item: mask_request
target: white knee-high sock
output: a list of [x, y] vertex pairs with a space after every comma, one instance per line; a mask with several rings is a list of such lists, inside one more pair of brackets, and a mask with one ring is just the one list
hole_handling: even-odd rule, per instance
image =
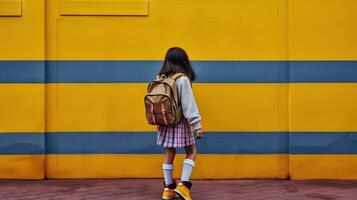
[[195, 165], [195, 161], [190, 159], [185, 159], [183, 163], [183, 169], [181, 179], [181, 181], [189, 181], [192, 171]]
[[169, 164], [163, 163], [162, 168], [163, 168], [163, 172], [164, 176], [165, 184], [168, 185], [173, 183], [172, 177], [173, 167], [174, 167], [173, 164]]

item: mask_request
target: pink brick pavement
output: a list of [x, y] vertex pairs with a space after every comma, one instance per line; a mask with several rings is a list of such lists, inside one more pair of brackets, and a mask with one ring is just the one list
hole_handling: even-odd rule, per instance
[[[20, 200], [25, 199], [48, 200], [60, 200], [64, 199], [75, 200], [89, 200], [93, 199], [108, 200], [144, 200], [151, 199], [156, 200], [160, 199], [162, 186], [162, 179], [63, 179], [59, 180], [0, 180], [0, 200]], [[243, 179], [239, 180], [193, 180], [193, 184], [192, 195], [194, 200], [230, 200], [234, 199], [247, 200], [334, 200], [357, 200], [357, 181], [324, 181], [320, 180], [300, 181], [296, 181], [269, 179]]]

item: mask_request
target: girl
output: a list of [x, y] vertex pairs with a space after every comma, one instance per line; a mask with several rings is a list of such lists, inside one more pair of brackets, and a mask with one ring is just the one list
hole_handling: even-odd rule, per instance
[[[162, 199], [171, 199], [175, 198], [177, 193], [182, 198], [186, 200], [191, 200], [190, 191], [192, 185], [189, 179], [195, 164], [196, 151], [195, 140], [192, 131], [197, 131], [197, 138], [203, 137], [203, 134], [200, 122], [201, 118], [191, 88], [191, 82], [194, 81], [196, 76], [193, 70], [187, 55], [183, 48], [175, 47], [169, 49], [166, 54], [165, 59], [159, 74], [163, 74], [168, 77], [180, 72], [187, 76], [182, 76], [176, 79], [176, 86], [178, 90], [179, 100], [182, 109], [183, 117], [179, 123], [173, 126], [169, 126], [159, 125], [157, 128], [158, 132], [157, 141], [158, 145], [165, 147], [165, 152], [164, 161], [162, 166], [163, 170], [165, 185]], [[183, 168], [181, 180], [177, 186], [172, 177], [173, 167], [173, 163], [175, 156], [177, 147], [184, 147], [186, 152], [186, 158], [183, 163]]]

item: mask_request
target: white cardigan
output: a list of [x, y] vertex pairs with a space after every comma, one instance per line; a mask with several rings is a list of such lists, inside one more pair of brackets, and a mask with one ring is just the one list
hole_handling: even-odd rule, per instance
[[189, 124], [193, 127], [194, 130], [197, 130], [201, 128], [201, 122], [200, 124], [201, 118], [197, 105], [195, 101], [195, 100], [191, 86], [190, 80], [186, 76], [182, 76], [176, 79], [176, 86], [178, 90], [178, 93], [184, 117], [188, 120]]

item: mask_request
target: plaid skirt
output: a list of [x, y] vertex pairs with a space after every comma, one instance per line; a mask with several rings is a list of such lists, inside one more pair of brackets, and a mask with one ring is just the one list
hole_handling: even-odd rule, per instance
[[171, 148], [183, 147], [195, 144], [195, 140], [193, 134], [190, 129], [190, 126], [187, 120], [188, 119], [183, 118], [178, 124], [172, 126], [168, 126], [162, 125], [157, 126], [157, 144], [164, 147], [173, 147]]

